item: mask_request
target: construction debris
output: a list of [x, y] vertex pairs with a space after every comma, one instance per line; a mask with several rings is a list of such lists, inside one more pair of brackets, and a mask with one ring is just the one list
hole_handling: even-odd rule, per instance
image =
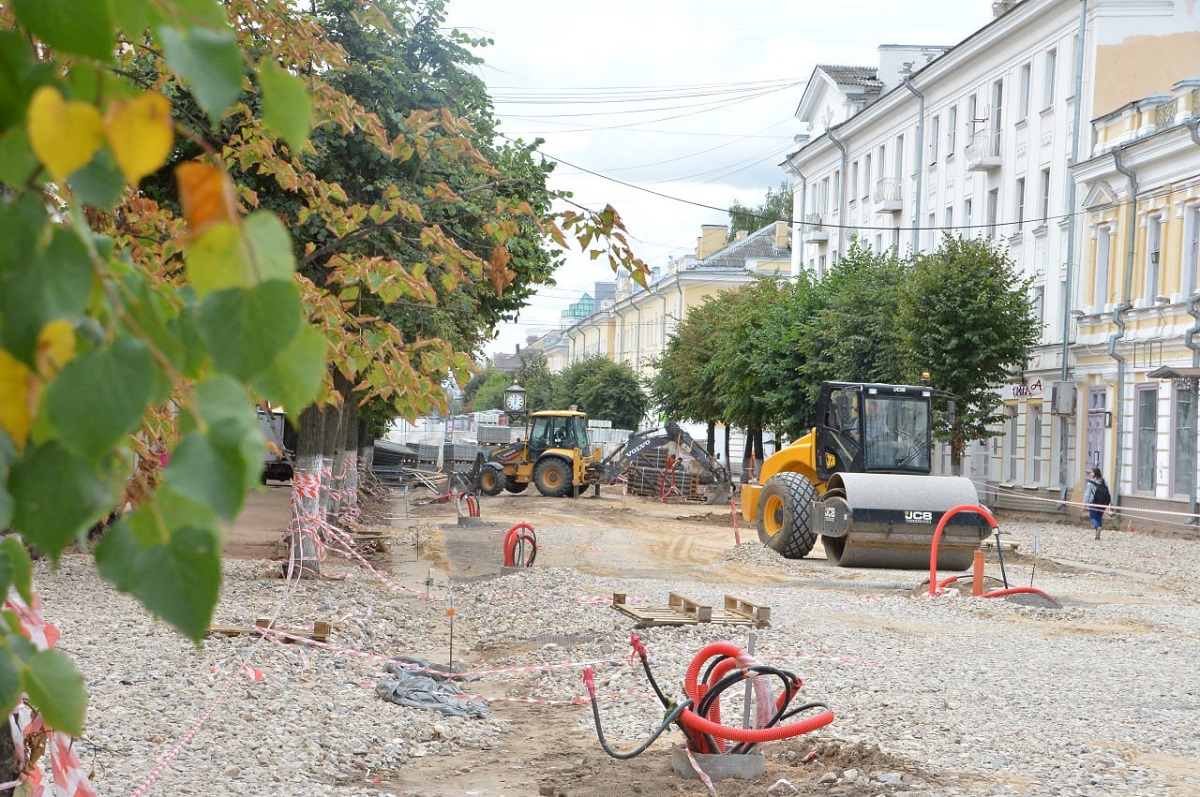
[[724, 606], [717, 608], [697, 602], [672, 591], [669, 595], [667, 607], [635, 607], [626, 603], [627, 596], [623, 593], [613, 593], [612, 608], [636, 620], [638, 628], [674, 625], [691, 625], [701, 623], [711, 623], [733, 625], [751, 625], [762, 627], [769, 626], [770, 608], [730, 595], [724, 596]]

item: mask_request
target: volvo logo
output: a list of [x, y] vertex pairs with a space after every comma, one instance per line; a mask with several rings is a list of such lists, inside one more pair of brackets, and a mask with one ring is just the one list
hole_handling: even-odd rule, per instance
[[917, 523], [930, 524], [933, 520], [933, 513], [929, 511], [905, 511], [904, 518], [906, 523]]

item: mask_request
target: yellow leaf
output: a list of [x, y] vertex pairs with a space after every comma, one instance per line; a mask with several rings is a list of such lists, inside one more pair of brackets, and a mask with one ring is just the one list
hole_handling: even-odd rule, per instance
[[237, 204], [232, 182], [219, 167], [200, 161], [190, 161], [177, 166], [175, 171], [185, 218], [193, 234], [197, 235], [213, 223], [222, 222], [237, 223]]
[[154, 172], [165, 163], [172, 150], [174, 133], [170, 102], [162, 93], [147, 92], [127, 101], [115, 101], [109, 106], [104, 121], [105, 130], [110, 148], [121, 171], [131, 184], [137, 185], [142, 178]]
[[76, 351], [76, 337], [74, 328], [70, 322], [60, 319], [49, 322], [40, 332], [38, 338], [36, 358], [38, 376], [44, 381], [50, 381], [59, 373], [64, 366], [74, 358]]
[[27, 112], [27, 129], [33, 151], [57, 181], [61, 182], [90, 162], [103, 142], [103, 122], [98, 110], [90, 104], [78, 101], [66, 101], [56, 88], [42, 85], [33, 95]]
[[5, 349], [0, 349], [0, 428], [8, 433], [19, 452], [23, 452], [33, 421], [32, 408], [36, 397], [37, 385], [32, 373], [22, 362], [11, 356]]

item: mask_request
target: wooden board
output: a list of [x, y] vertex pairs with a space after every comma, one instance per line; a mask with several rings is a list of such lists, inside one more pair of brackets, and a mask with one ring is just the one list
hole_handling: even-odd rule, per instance
[[[235, 636], [258, 633], [258, 629], [272, 627], [267, 618], [258, 618], [253, 626], [212, 625], [209, 629], [207, 634], [219, 634], [227, 636]], [[285, 628], [280, 627], [278, 630], [295, 636], [322, 642], [328, 641], [331, 627], [330, 623], [325, 621], [315, 621], [312, 630]], [[286, 642], [295, 641], [284, 637], [275, 637]]]
[[760, 627], [769, 625], [770, 609], [733, 596], [725, 596], [724, 607], [716, 608], [699, 603], [672, 591], [669, 595], [667, 607], [634, 607], [626, 604], [626, 595], [622, 593], [613, 593], [612, 607], [637, 621], [637, 627], [648, 627], [674, 625], [692, 625], [700, 623], [711, 623], [733, 625], [752, 625]]

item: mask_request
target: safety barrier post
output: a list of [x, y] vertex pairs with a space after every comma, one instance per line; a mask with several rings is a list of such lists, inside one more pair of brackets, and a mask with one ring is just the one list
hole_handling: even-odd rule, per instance
[[984, 553], [981, 549], [974, 552], [973, 566], [972, 593], [973, 597], [979, 597], [983, 595], [984, 570]]

